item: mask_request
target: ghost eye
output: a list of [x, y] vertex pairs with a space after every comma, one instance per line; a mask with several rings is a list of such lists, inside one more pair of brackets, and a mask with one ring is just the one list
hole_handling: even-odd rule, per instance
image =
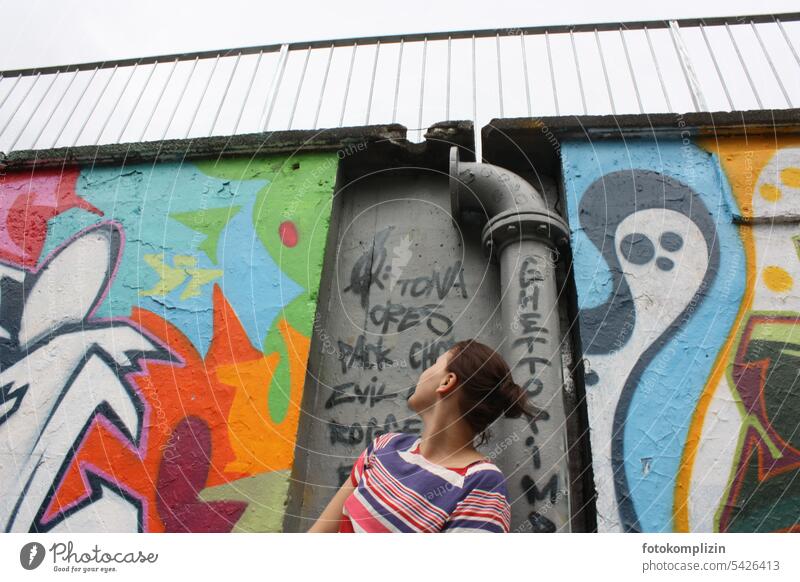
[[676, 252], [682, 247], [683, 243], [683, 238], [677, 233], [668, 231], [663, 233], [660, 238], [660, 243], [662, 247], [667, 251], [672, 252]]
[[621, 252], [625, 259], [632, 263], [639, 265], [645, 264], [652, 260], [655, 254], [655, 249], [653, 243], [647, 236], [640, 233], [631, 233], [623, 238], [621, 242]]

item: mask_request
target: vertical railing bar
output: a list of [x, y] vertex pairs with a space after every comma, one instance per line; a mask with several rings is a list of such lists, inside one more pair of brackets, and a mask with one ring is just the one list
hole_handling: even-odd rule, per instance
[[41, 128], [35, 139], [31, 143], [31, 149], [36, 149], [36, 145], [53, 118], [56, 112], [74, 83], [80, 71], [76, 68], [66, 88], [57, 100], [46, 121]]
[[167, 78], [160, 91], [158, 97], [154, 103], [147, 121], [139, 138], [140, 142], [144, 141], [145, 135], [154, 117], [155, 113], [163, 98], [163, 96], [172, 79], [174, 72], [177, 67], [179, 60], [176, 58], [173, 63]]
[[146, 91], [149, 85], [149, 83], [157, 67], [160, 63], [156, 60], [152, 65], [150, 72], [138, 95], [133, 107], [130, 112], [117, 138], [116, 143], [121, 143], [122, 138], [140, 102], [143, 95]]
[[448, 34], [447, 47], [447, 57], [446, 80], [446, 106], [445, 119], [450, 121], [450, 111], [451, 89], [451, 47], [452, 37]]
[[202, 91], [185, 134], [184, 139], [188, 138], [190, 134], [195, 121], [203, 102], [211, 81], [214, 75], [221, 56], [221, 54], [217, 54], [211, 71], [206, 81], [203, 91]]
[[232, 134], [236, 135], [248, 101], [251, 94], [253, 85], [258, 72], [263, 55], [263, 50], [259, 50], [258, 57], [246, 91], [244, 97]]
[[40, 98], [23, 125], [20, 131], [9, 147], [9, 151], [13, 150], [16, 144], [25, 131], [44, 100], [47, 96], [54, 85], [59, 75], [61, 74], [62, 70], [58, 70], [55, 74], [49, 85]]
[[263, 132], [268, 126], [280, 88], [284, 72], [288, 61], [289, 49], [289, 44], [283, 44], [281, 48], [281, 55], [279, 58], [279, 62], [273, 77], [269, 95], [269, 106], [268, 110], [266, 109], [267, 101], [264, 104], [265, 109], [262, 110], [262, 118], [266, 114], [263, 124], [260, 123]]
[[652, 43], [649, 30], [645, 25], [644, 27], [645, 35], [647, 40], [652, 59], [656, 70], [659, 81], [667, 106], [668, 112], [672, 113], [672, 107], [663, 79], [655, 52]]
[[498, 92], [499, 104], [500, 118], [504, 118], [504, 109], [502, 79], [502, 63], [500, 43], [500, 37], [499, 32], [496, 35], [496, 45], [497, 67]]
[[196, 56], [193, 63], [192, 67], [189, 72], [186, 82], [177, 100], [162, 134], [160, 141], [163, 141], [168, 133], [173, 121], [182, 102], [189, 85], [190, 85], [199, 60], [199, 56]]
[[477, 93], [476, 70], [476, 55], [475, 36], [473, 33], [472, 38], [472, 87], [473, 123], [477, 128]]
[[96, 67], [93, 71], [88, 81], [69, 113], [56, 136], [50, 146], [51, 149], [55, 148], [57, 143], [73, 116], [78, 107], [82, 101], [89, 87], [93, 83], [94, 79], [101, 67]]
[[303, 86], [312, 48], [310, 45], [307, 49], [301, 74], [292, 108], [288, 122], [287, 129], [291, 129], [296, 110], [300, 97], [301, 91]]
[[735, 110], [733, 102], [723, 75], [705, 30], [705, 25], [703, 21], [700, 21], [699, 27], [708, 51], [725, 94], [731, 111]]
[[392, 123], [396, 123], [396, 118], [398, 102], [400, 80], [401, 76], [401, 71], [402, 61], [404, 46], [404, 39], [401, 39], [399, 48], [397, 69], [396, 78], [394, 97], [393, 110]]
[[99, 132], [93, 145], [97, 146], [119, 104], [121, 101], [123, 96], [126, 92], [129, 85], [140, 63], [141, 58], [135, 62], [131, 72], [124, 85], [116, 101]]
[[779, 85], [788, 107], [792, 108], [793, 104], [779, 76], [775, 66], [759, 33], [753, 21], [751, 21], [750, 24], [753, 31], [769, 64], [774, 77]]
[[331, 44], [325, 69], [316, 112], [313, 126], [317, 129], [319, 116], [321, 111], [321, 107], [323, 100], [329, 73], [330, 65], [332, 60], [332, 56], [334, 51], [334, 44]]
[[347, 101], [349, 96], [349, 91], [357, 48], [359, 43], [354, 42], [349, 65], [344, 94], [343, 95], [342, 106], [340, 115], [339, 126], [343, 126], [345, 112], [346, 112]]
[[551, 82], [551, 86], [553, 94], [554, 102], [555, 107], [557, 116], [560, 115], [560, 111], [556, 86], [555, 80], [555, 76], [551, 52], [550, 42], [549, 38], [549, 34], [546, 29], [544, 35], [545, 33], [546, 52], [548, 60]]
[[236, 57], [232, 71], [229, 77], [224, 90], [213, 121], [208, 136], [212, 136], [216, 127], [222, 109], [225, 103], [234, 77], [238, 69], [241, 57], [241, 53], [238, 53]]
[[671, 19], [668, 23], [670, 36], [675, 51], [682, 69], [683, 75], [691, 96], [695, 111], [708, 111], [708, 107], [697, 79], [689, 56], [681, 36], [677, 21]]
[[530, 90], [530, 86], [526, 51], [525, 34], [523, 30], [520, 35], [522, 59], [524, 76], [525, 92], [527, 108], [528, 117], [532, 117], [532, 104]]
[[474, 138], [476, 159], [478, 162], [482, 161], [482, 144], [480, 132], [480, 128], [478, 127], [477, 112], [477, 78], [476, 55], [476, 41], [475, 34], [472, 34], [472, 89], [473, 111], [473, 132]]
[[419, 108], [417, 128], [418, 128], [417, 137], [417, 141], [420, 141], [422, 136], [422, 123], [424, 103], [424, 97], [425, 79], [427, 55], [427, 46], [428, 40], [426, 35], [423, 42], [423, 52], [421, 68], [420, 96], [419, 101]]
[[594, 30], [594, 35], [600, 58], [607, 91], [611, 106], [612, 114], [616, 114], [616, 110], [612, 92], [608, 75], [606, 64], [602, 47], [596, 27]]
[[8, 118], [2, 129], [0, 131], [0, 136], [2, 136], [5, 132], [11, 122], [16, 116], [22, 106], [26, 101], [28, 96], [31, 92], [33, 88], [37, 85], [41, 77], [41, 72], [37, 72], [35, 77], [12, 114]]
[[800, 57], [786, 32], [780, 19], [776, 17], [775, 20], [778, 26], [781, 31], [783, 37], [794, 57], [799, 67], [800, 65]]
[[15, 80], [10, 90], [9, 91], [0, 103], [0, 108], [1, 110], [10, 96], [13, 93], [22, 77], [22, 75], [17, 75]]
[[640, 114], [644, 112], [644, 110], [638, 85], [635, 72], [633, 68], [626, 40], [622, 28], [618, 29], [626, 58], [631, 79], [633, 83], [638, 106]]
[[575, 45], [574, 40], [573, 28], [570, 28], [569, 33], [572, 51], [576, 66], [576, 75], [578, 80], [584, 116], [588, 113], [581, 73], [579, 59]]
[[727, 22], [724, 25], [738, 58], [753, 93], [760, 109], [764, 108], [759, 94], [751, 77], [748, 69], [739, 49], [738, 45]]
[[371, 78], [370, 83], [370, 88], [368, 96], [367, 108], [366, 112], [365, 121], [365, 125], [369, 125], [369, 122], [373, 97], [377, 68], [377, 64], [379, 59], [380, 47], [380, 39], [376, 43], [375, 55], [373, 63]]

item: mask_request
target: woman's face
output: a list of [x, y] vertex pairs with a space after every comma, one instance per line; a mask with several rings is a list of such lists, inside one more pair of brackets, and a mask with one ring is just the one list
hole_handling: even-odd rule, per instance
[[435, 405], [438, 399], [443, 396], [451, 389], [455, 386], [456, 379], [455, 374], [447, 371], [447, 364], [450, 355], [448, 351], [439, 356], [436, 362], [422, 372], [417, 382], [415, 391], [408, 400], [409, 407], [416, 412], [420, 413]]

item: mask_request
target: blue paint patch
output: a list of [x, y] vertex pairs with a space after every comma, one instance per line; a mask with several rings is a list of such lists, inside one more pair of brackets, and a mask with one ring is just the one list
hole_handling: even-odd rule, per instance
[[[97, 317], [129, 317], [132, 306], [150, 310], [177, 326], [190, 340], [202, 356], [207, 352], [213, 332], [212, 292], [214, 283], [218, 283], [246, 330], [254, 346], [263, 351], [263, 340], [279, 312], [302, 292], [302, 287], [285, 275], [263, 246], [253, 227], [253, 209], [257, 193], [270, 183], [265, 179], [227, 181], [205, 175], [192, 163], [169, 163], [95, 168], [79, 175], [76, 193], [104, 212], [103, 218], [78, 209], [66, 212], [50, 221], [44, 252], [49, 252], [82, 228], [100, 221], [114, 219], [123, 225], [126, 239], [121, 263], [109, 293], [98, 310]], [[218, 265], [197, 248], [206, 237], [169, 216], [173, 214], [241, 206], [222, 231], [217, 251]], [[142, 295], [157, 286], [161, 276], [145, 259], [145, 255], [161, 255], [169, 267], [180, 267], [181, 256], [195, 262], [191, 267], [205, 272], [222, 271], [221, 275], [199, 286], [197, 296], [181, 298], [190, 283], [189, 274], [165, 295]]]

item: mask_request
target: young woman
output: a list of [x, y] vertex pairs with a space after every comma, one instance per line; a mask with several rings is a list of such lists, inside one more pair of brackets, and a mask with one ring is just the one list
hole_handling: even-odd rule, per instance
[[501, 416], [517, 418], [524, 414], [534, 419], [541, 411], [527, 402], [524, 390], [513, 381], [508, 365], [500, 355], [486, 345], [470, 339], [458, 342], [420, 375], [415, 391], [408, 400], [409, 407], [421, 417], [423, 426], [421, 435], [393, 432], [384, 433], [374, 438], [356, 460], [348, 480], [342, 485], [309, 532], [486, 532], [507, 533], [510, 528], [510, 502], [503, 473], [491, 460], [478, 452], [474, 444], [476, 436], [482, 436], [478, 446], [487, 441], [486, 428]]

